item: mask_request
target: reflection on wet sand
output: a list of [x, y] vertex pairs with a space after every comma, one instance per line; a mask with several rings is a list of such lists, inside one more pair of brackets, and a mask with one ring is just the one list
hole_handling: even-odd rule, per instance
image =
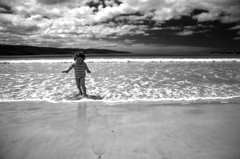
[[240, 116], [239, 117], [240, 109], [239, 104], [195, 104], [183, 105], [177, 104], [167, 105], [156, 103], [144, 103], [136, 102], [108, 104], [103, 102], [56, 103], [40, 102], [20, 102], [6, 103], [0, 102], [0, 159], [80, 159], [94, 159], [98, 158], [115, 159], [131, 159], [135, 158], [150, 159], [162, 158], [166, 159], [175, 158], [183, 159], [190, 158], [198, 159], [207, 158], [216, 159], [235, 158], [239, 158], [240, 154], [239, 126]]
[[87, 117], [87, 104], [85, 103], [79, 103], [77, 109], [77, 115], [76, 130], [78, 131], [76, 131], [79, 135], [86, 136], [87, 136], [87, 132], [89, 127], [89, 123]]
[[[98, 108], [92, 106], [88, 107], [86, 102], [83, 103], [79, 103], [78, 105], [77, 124], [77, 128], [79, 136], [80, 137], [84, 138], [89, 141], [88, 142], [93, 154], [99, 158], [101, 158], [108, 152], [111, 147], [111, 145], [114, 141], [114, 137], [113, 133], [109, 127], [106, 115], [100, 114]], [[87, 108], [90, 109], [88, 115], [87, 112]], [[86, 147], [88, 146], [87, 144]]]

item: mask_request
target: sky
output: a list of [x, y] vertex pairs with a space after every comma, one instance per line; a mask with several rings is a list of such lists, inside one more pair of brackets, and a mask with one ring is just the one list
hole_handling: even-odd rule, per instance
[[240, 51], [240, 0], [0, 0], [0, 44], [17, 45], [24, 45], [45, 47], [68, 48], [92, 48], [109, 49], [123, 51], [129, 51], [133, 53], [143, 53], [148, 54], [152, 53], [165, 54], [173, 54], [177, 53], [181, 54], [188, 53], [194, 54], [209, 53], [209, 51], [230, 51], [228, 50]]

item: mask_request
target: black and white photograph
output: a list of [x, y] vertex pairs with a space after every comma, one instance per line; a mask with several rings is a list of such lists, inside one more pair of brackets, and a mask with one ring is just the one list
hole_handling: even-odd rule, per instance
[[0, 0], [0, 159], [240, 159], [240, 0], [235, 0]]

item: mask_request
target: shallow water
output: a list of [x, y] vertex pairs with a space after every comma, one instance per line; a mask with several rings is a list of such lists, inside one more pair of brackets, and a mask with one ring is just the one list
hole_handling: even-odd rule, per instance
[[[179, 100], [185, 100], [189, 101], [195, 100], [228, 99], [240, 96], [240, 61], [236, 60], [208, 60], [184, 59], [180, 60], [168, 59], [137, 59], [133, 60], [123, 59], [114, 59], [106, 60], [97, 59], [86, 61], [92, 73], [87, 75], [86, 80], [86, 86], [89, 94], [102, 96], [105, 101], [153, 100], [168, 100], [172, 101]], [[67, 60], [51, 61], [45, 60], [25, 61], [27, 60], [8, 62], [1, 61], [0, 66], [0, 76], [1, 80], [0, 91], [0, 101], [29, 100], [37, 100], [64, 101], [72, 101], [77, 100], [75, 96], [78, 91], [75, 84], [73, 70], [67, 74], [60, 73], [61, 71], [67, 69], [70, 65], [71, 60]]]

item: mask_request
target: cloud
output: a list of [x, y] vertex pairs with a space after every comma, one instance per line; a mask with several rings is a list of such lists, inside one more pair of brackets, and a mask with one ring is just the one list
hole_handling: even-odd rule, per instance
[[116, 16], [123, 14], [128, 14], [134, 12], [134, 10], [129, 6], [125, 4], [122, 4], [118, 6], [108, 7], [108, 6], [104, 8], [99, 8], [99, 11], [95, 14], [94, 18], [95, 22], [103, 22], [109, 19], [111, 19]]
[[[179, 27], [169, 27], [172, 28], [172, 29], [180, 32], [175, 33], [177, 34], [175, 35], [182, 36], [187, 36], [195, 34], [199, 34], [204, 33], [211, 31], [209, 28], [211, 28], [211, 26], [206, 26], [199, 25], [195, 26], [184, 26], [183, 28]], [[183, 30], [181, 31], [178, 30]]]
[[182, 27], [176, 26], [173, 26], [169, 27], [164, 27], [164, 29], [172, 30], [175, 31], [182, 30]]
[[124, 42], [124, 44], [133, 44], [136, 40], [125, 39]]
[[216, 14], [208, 13], [202, 13], [193, 17], [196, 18], [199, 22], [210, 21], [218, 20], [219, 18], [219, 14], [215, 13]]
[[240, 37], [235, 37], [234, 40], [240, 40]]
[[11, 9], [12, 8], [7, 5], [3, 4], [0, 3], [0, 13], [9, 13], [9, 14], [13, 13]]
[[234, 40], [240, 40], [240, 31], [237, 32], [237, 37], [234, 38]]
[[190, 30], [186, 30], [179, 32], [175, 35], [184, 36], [192, 35], [194, 32]]
[[[201, 22], [217, 20], [226, 23], [230, 23], [234, 22], [239, 23], [240, 17], [239, 0], [180, 0], [34, 0], [0, 0], [0, 33], [2, 37], [0, 42], [7, 42], [11, 43], [11, 40], [22, 39], [26, 43], [34, 45], [52, 45], [62, 47], [60, 43], [64, 42], [68, 46], [74, 47], [85, 46], [87, 42], [97, 45], [95, 39], [109, 39], [109, 41], [118, 40], [122, 37], [126, 38], [140, 35], [149, 36], [149, 31], [154, 31], [168, 29], [174, 31], [178, 31], [177, 36], [185, 36], [206, 31], [208, 30], [202, 26], [202, 31], [196, 30], [198, 28], [171, 27], [165, 28], [160, 25], [171, 19], [179, 19], [183, 16], [192, 16], [192, 12], [196, 9], [207, 10], [205, 12], [194, 15], [193, 18]], [[9, 40], [4, 40], [4, 33]], [[233, 29], [239, 29], [239, 25], [232, 28]], [[156, 25], [146, 25], [151, 22]], [[130, 43], [126, 41], [124, 43]]]
[[154, 27], [149, 30], [162, 30], [162, 28], [160, 27]]
[[[69, 2], [69, 0], [37, 0], [37, 2], [42, 3], [42, 4], [46, 4], [46, 5], [55, 5], [55, 4], [62, 4], [63, 3]], [[70, 0], [71, 1], [71, 0]]]
[[232, 30], [240, 30], [240, 25], [237, 25], [231, 28], [229, 29]]
[[[32, 15], [33, 14], [47, 15], [51, 17], [66, 17], [68, 13], [73, 16], [81, 16], [77, 18], [82, 18], [90, 21], [91, 22], [103, 22], [110, 19], [123, 14], [127, 14], [140, 13], [144, 18], [148, 17], [157, 22], [162, 23], [173, 18], [177, 19], [184, 15], [190, 15], [193, 10], [197, 8], [206, 10], [209, 12], [199, 14], [194, 17], [200, 21], [219, 20], [225, 22], [229, 22], [236, 21], [240, 20], [239, 15], [240, 14], [238, 0], [231, 0], [227, 1], [223, 0], [214, 1], [210, 0], [205, 1], [193, 0], [164, 0], [160, 1], [152, 0], [123, 0], [117, 4], [114, 0], [110, 1], [90, 0], [36, 0], [38, 1], [26, 0], [19, 1], [11, 0], [1, 0], [2, 4], [6, 4], [18, 13], [22, 14], [27, 13]], [[99, 3], [97, 12], [94, 12], [94, 7], [88, 4], [90, 2]], [[100, 4], [104, 2], [104, 5]]]
[[18, 34], [27, 35], [39, 30], [40, 29], [37, 25], [35, 20], [35, 24], [32, 19], [26, 18], [19, 15], [5, 14], [2, 15], [0, 15], [0, 22], [5, 25], [3, 25], [5, 29], [4, 31], [10, 33], [14, 34]]
[[221, 0], [215, 1], [209, 0], [201, 1], [197, 2], [197, 0], [193, 0], [190, 2], [194, 5], [191, 5], [199, 8], [208, 11], [208, 13], [202, 13], [198, 15], [195, 16], [196, 19], [201, 22], [204, 21], [209, 21], [218, 20], [224, 23], [228, 23], [237, 22], [240, 20], [240, 5], [238, 0], [227, 0], [229, 1]]

